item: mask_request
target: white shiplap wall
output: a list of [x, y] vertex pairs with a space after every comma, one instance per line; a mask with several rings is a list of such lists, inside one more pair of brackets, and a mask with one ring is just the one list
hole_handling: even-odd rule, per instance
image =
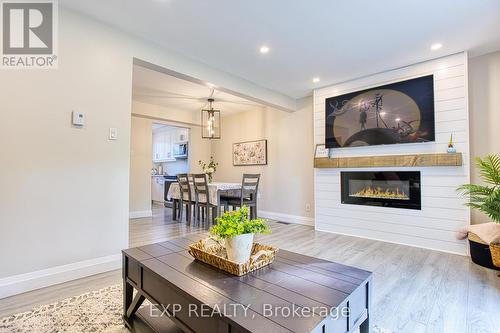
[[[467, 53], [461, 53], [367, 77], [315, 90], [314, 95], [314, 132], [316, 144], [324, 143], [325, 98], [430, 74], [434, 74], [436, 142], [430, 143], [410, 144], [334, 149], [333, 154], [337, 156], [358, 156], [445, 152], [449, 138], [452, 131], [457, 151], [463, 154], [464, 165], [460, 167], [383, 168], [376, 170], [421, 170], [422, 194], [422, 210], [415, 210], [340, 204], [340, 172], [344, 169], [315, 169], [315, 226], [318, 230], [369, 238], [462, 254], [466, 254], [466, 242], [455, 240], [455, 232], [459, 227], [470, 223], [470, 210], [463, 205], [465, 201], [454, 191], [458, 185], [469, 182], [470, 177], [469, 160], [469, 131], [467, 73]], [[374, 170], [375, 169], [348, 169], [353, 171]]]

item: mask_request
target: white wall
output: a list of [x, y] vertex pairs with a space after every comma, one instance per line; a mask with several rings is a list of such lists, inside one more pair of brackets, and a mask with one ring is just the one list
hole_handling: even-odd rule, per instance
[[169, 175], [176, 175], [180, 173], [186, 173], [190, 172], [189, 169], [188, 161], [183, 159], [179, 159], [174, 162], [164, 162], [160, 164], [163, 166], [164, 173], [168, 174]]
[[[320, 89], [314, 91], [314, 131], [315, 143], [324, 143], [325, 98], [330, 97], [419, 76], [434, 74], [436, 141], [432, 143], [334, 149], [334, 156], [364, 156], [386, 154], [445, 152], [451, 131], [454, 135], [455, 146], [459, 152], [463, 153], [464, 165], [460, 167], [396, 168], [382, 168], [378, 170], [421, 170], [422, 194], [422, 210], [404, 210], [392, 208], [340, 204], [340, 172], [344, 169], [315, 169], [315, 189], [316, 209], [315, 224], [317, 230], [346, 234], [465, 254], [466, 250], [465, 242], [455, 240], [455, 232], [458, 227], [470, 223], [470, 210], [464, 206], [464, 200], [458, 196], [455, 190], [457, 186], [469, 182], [469, 153], [467, 71], [467, 54], [458, 54], [443, 58]], [[370, 169], [348, 169], [350, 170], [374, 170]]]
[[[222, 127], [221, 140], [213, 140], [212, 147], [216, 161], [220, 163], [214, 181], [241, 182], [242, 173], [261, 173], [259, 205], [259, 216], [295, 223], [313, 224], [313, 163], [312, 98], [309, 97], [299, 100], [299, 110], [293, 113], [267, 108], [253, 110], [222, 117]], [[268, 139], [268, 165], [262, 166], [232, 166], [232, 143], [255, 140]], [[306, 211], [306, 203], [311, 205], [310, 211]]]
[[133, 116], [131, 122], [131, 136], [130, 159], [130, 176], [129, 197], [130, 217], [145, 216], [151, 216], [152, 212], [151, 193], [151, 178], [152, 156], [152, 122], [150, 119]]
[[[294, 101], [266, 89], [129, 36], [119, 31], [63, 8], [59, 9], [59, 68], [52, 70], [3, 70], [0, 75], [0, 224], [0, 297], [120, 267], [120, 250], [128, 246], [129, 175], [132, 68], [134, 57], [240, 92], [247, 92], [258, 99], [268, 99], [285, 107], [295, 105]], [[85, 112], [88, 122], [84, 129], [75, 129], [70, 126], [71, 110]], [[118, 141], [107, 141], [109, 126], [118, 128]]]
[[[499, 128], [500, 120], [500, 51], [482, 56], [470, 59], [469, 64], [469, 82], [470, 104], [470, 125], [471, 147], [471, 159], [478, 156], [483, 157], [492, 153], [500, 154], [500, 132]], [[491, 222], [490, 218], [484, 214], [473, 210], [472, 219], [472, 223], [476, 223]], [[478, 171], [474, 164], [471, 160], [472, 170], [471, 174], [472, 182], [477, 183], [482, 181], [478, 175]]]
[[[0, 140], [1, 144], [0, 201], [0, 298], [13, 292], [23, 291], [66, 279], [56, 271], [46, 270], [80, 261], [81, 266], [71, 268], [72, 278], [84, 273], [77, 271], [104, 261], [110, 264], [106, 269], [120, 267], [120, 250], [128, 246], [128, 189], [132, 56], [118, 45], [124, 42], [123, 38], [112, 31], [83, 20], [79, 17], [62, 11], [60, 15], [59, 68], [54, 70], [3, 70], [0, 75]], [[70, 123], [72, 109], [86, 114], [86, 126], [82, 129], [71, 128]], [[118, 127], [118, 141], [108, 141], [108, 127]], [[40, 278], [54, 277], [48, 282]], [[26, 276], [18, 274], [37, 272]]]

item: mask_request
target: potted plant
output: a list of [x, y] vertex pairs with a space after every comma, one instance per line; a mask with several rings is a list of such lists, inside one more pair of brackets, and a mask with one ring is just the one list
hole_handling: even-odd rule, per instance
[[[482, 212], [489, 216], [494, 223], [488, 223], [480, 226], [482, 231], [486, 230], [487, 235], [500, 234], [500, 155], [493, 154], [485, 157], [484, 159], [476, 158], [476, 164], [479, 170], [480, 177], [484, 181], [485, 185], [475, 184], [469, 184], [461, 185], [458, 189], [463, 195], [469, 197], [469, 202], [465, 205]], [[471, 258], [475, 263], [492, 268], [492, 264], [497, 267], [500, 267], [500, 245], [493, 241], [489, 243], [484, 241], [472, 232], [468, 231], [468, 237], [470, 245]]]
[[199, 160], [198, 164], [199, 164], [205, 174], [206, 173], [208, 176], [208, 180], [211, 184], [213, 175], [215, 173], [218, 165], [218, 163], [214, 161], [214, 157], [212, 156], [211, 155], [209, 162], [207, 163], [201, 160]]
[[228, 259], [234, 262], [241, 263], [247, 262], [250, 258], [254, 238], [254, 234], [258, 233], [265, 234], [270, 232], [270, 230], [266, 220], [258, 218], [250, 220], [248, 219], [249, 211], [248, 206], [243, 206], [240, 210], [234, 211], [228, 211], [216, 219], [217, 224], [210, 231], [216, 238], [225, 240], [225, 243]]

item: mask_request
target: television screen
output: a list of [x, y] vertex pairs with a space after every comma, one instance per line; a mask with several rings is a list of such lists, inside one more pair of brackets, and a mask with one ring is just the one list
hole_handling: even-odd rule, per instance
[[374, 145], [425, 142], [435, 141], [434, 114], [434, 90], [433, 75], [417, 78], [329, 98], [326, 99], [325, 112], [325, 143], [327, 148], [353, 147]]

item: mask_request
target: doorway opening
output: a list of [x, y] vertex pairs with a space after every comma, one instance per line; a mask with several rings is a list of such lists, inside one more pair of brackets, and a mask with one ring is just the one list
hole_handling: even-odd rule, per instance
[[171, 183], [175, 182], [177, 178], [177, 174], [188, 173], [190, 172], [188, 160], [189, 158], [189, 147], [190, 129], [188, 128], [157, 123], [152, 123], [152, 130], [151, 144], [152, 148], [152, 162], [151, 173], [152, 177], [151, 194], [152, 206], [162, 207], [160, 206], [171, 207], [173, 202], [167, 196]]

